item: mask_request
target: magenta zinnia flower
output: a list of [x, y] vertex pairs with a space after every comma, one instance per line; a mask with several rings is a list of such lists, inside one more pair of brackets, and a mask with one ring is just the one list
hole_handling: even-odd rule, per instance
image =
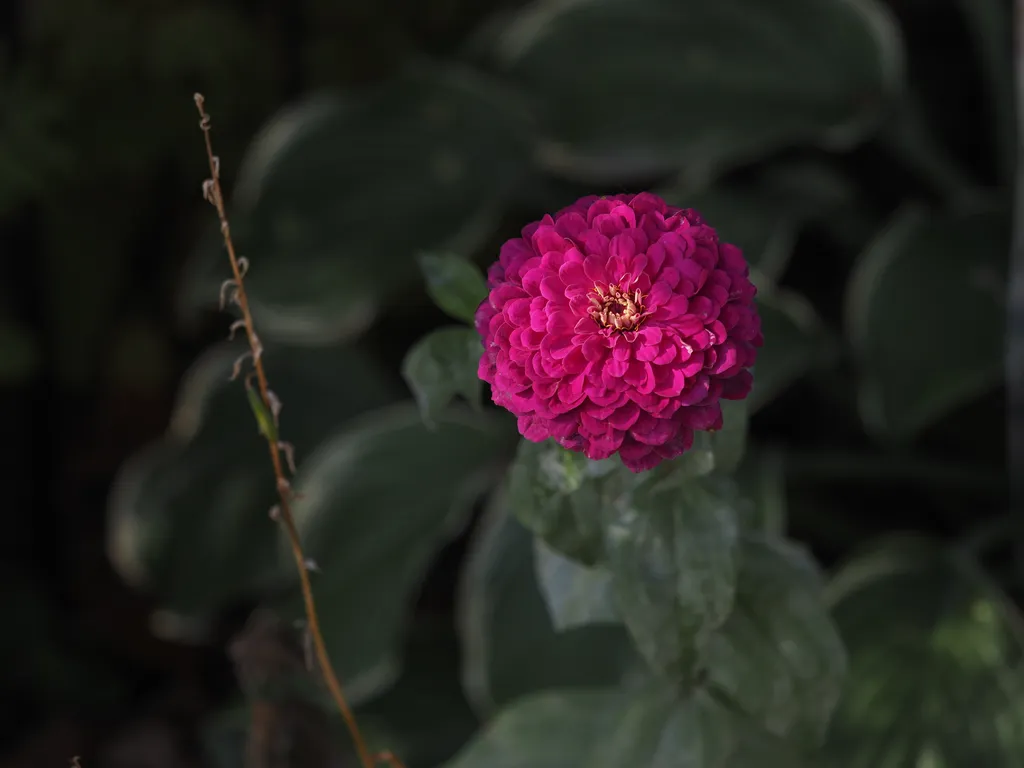
[[598, 461], [618, 453], [626, 467], [635, 472], [647, 470], [690, 449], [695, 431], [722, 428], [720, 398], [743, 399], [752, 386], [751, 368], [763, 339], [747, 265], [738, 247], [722, 242], [696, 211], [671, 207], [654, 194], [587, 197], [522, 229], [522, 237], [507, 241], [488, 273], [489, 295], [476, 312], [476, 326], [485, 344], [478, 375], [491, 385], [493, 401], [516, 415], [521, 435], [536, 443], [552, 437], [561, 445]]

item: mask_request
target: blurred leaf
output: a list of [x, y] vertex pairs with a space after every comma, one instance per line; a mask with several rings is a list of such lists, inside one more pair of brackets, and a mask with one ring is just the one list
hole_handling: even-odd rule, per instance
[[615, 684], [640, 663], [623, 626], [582, 626], [559, 632], [554, 628], [539, 587], [535, 571], [534, 536], [509, 513], [504, 494], [497, 495], [491, 503], [471, 541], [469, 556], [460, 580], [457, 609], [464, 656], [462, 679], [467, 695], [477, 712], [484, 716], [521, 695], [555, 686], [595, 686]]
[[588, 460], [584, 455], [563, 449], [552, 440], [536, 443], [523, 439], [520, 443], [516, 458], [509, 472], [508, 489], [508, 506], [510, 511], [529, 529], [558, 551], [585, 564], [592, 564], [598, 560], [603, 549], [601, 525], [598, 512], [610, 497], [614, 496], [617, 477], [622, 477], [623, 467], [617, 457], [597, 462]]
[[593, 180], [609, 181], [682, 169], [695, 181], [709, 178], [723, 167], [756, 158], [784, 146], [809, 142], [844, 148], [858, 141], [878, 122], [891, 97], [901, 88], [903, 56], [898, 32], [883, 6], [869, 0], [785, 0], [768, 4], [751, 0], [711, 3], [694, 0], [635, 0], [627, 4], [611, 0], [565, 0], [532, 4], [510, 24], [494, 46], [499, 63], [530, 92], [541, 107], [546, 135], [543, 157], [549, 167]]
[[959, 404], [989, 390], [998, 382], [1003, 370], [1003, 296], [1009, 249], [1009, 222], [1004, 212], [958, 213], [929, 215], [917, 208], [905, 208], [860, 258], [848, 285], [846, 301], [846, 330], [861, 368], [860, 412], [867, 428], [876, 433], [906, 440]]
[[[306, 766], [311, 765], [356, 766], [358, 759], [342, 719], [313, 709], [307, 702], [292, 700], [278, 701], [254, 700], [239, 703], [208, 716], [200, 728], [199, 737], [206, 760], [203, 764], [215, 768], [249, 768], [257, 764]], [[359, 726], [369, 749], [376, 751], [385, 749], [400, 750], [402, 745], [397, 735], [375, 717], [365, 716], [359, 718]], [[256, 757], [249, 757], [250, 744], [261, 750]]]
[[854, 198], [855, 192], [845, 178], [827, 166], [794, 163], [780, 166], [771, 166], [750, 182], [721, 182], [693, 191], [677, 186], [664, 192], [663, 197], [673, 205], [696, 209], [718, 232], [720, 238], [741, 248], [750, 264], [773, 283], [780, 279], [789, 262], [799, 231], [806, 222], [838, 210], [844, 210]]
[[751, 532], [742, 534], [734, 610], [708, 644], [705, 665], [711, 684], [771, 732], [812, 746], [819, 743], [841, 692], [846, 672], [846, 659], [843, 646], [826, 610], [818, 569], [809, 556], [786, 541]]
[[587, 567], [565, 557], [544, 543], [542, 539], [534, 538], [534, 556], [538, 582], [555, 628], [559, 632], [588, 624], [621, 623], [621, 619], [613, 604], [611, 593], [612, 575], [605, 567]]
[[[109, 503], [108, 547], [113, 564], [129, 583], [157, 596], [165, 607], [187, 614], [211, 612], [280, 578], [274, 557], [280, 531], [266, 516], [277, 495], [266, 446], [250, 409], [242, 382], [229, 382], [234, 357], [241, 352], [241, 345], [224, 345], [212, 350], [195, 364], [183, 380], [167, 436], [139, 453], [120, 468]], [[281, 415], [282, 437], [294, 443], [300, 464], [318, 444], [353, 415], [388, 402], [398, 392], [368, 358], [350, 349], [301, 350], [267, 347], [263, 359], [271, 384], [284, 405]]]
[[523, 699], [501, 712], [453, 761], [446, 768], [684, 768], [798, 768], [802, 763], [776, 740], [700, 691], [690, 699], [679, 700], [662, 691], [642, 693], [606, 689], [591, 691], [554, 690]]
[[742, 494], [753, 503], [741, 508], [742, 527], [762, 531], [771, 536], [780, 536], [786, 531], [787, 511], [785, 461], [783, 453], [779, 450], [762, 448], [749, 452], [737, 472], [736, 478]]
[[[258, 324], [268, 338], [325, 345], [364, 330], [387, 302], [416, 283], [416, 254], [426, 250], [447, 249], [469, 229], [479, 234], [481, 218], [492, 214], [528, 168], [526, 120], [515, 101], [482, 75], [431, 65], [419, 65], [376, 87], [341, 97], [321, 96], [306, 101], [273, 119], [250, 149], [234, 195], [232, 226], [240, 248], [253, 264], [247, 283]], [[219, 245], [211, 245], [196, 255], [185, 290], [185, 309], [210, 305], [224, 276]]]
[[608, 510], [605, 539], [615, 605], [638, 648], [651, 665], [673, 683], [691, 684], [712, 632], [722, 625], [732, 610], [736, 586], [738, 529], [735, 508], [694, 481], [664, 490], [642, 490]]
[[488, 295], [487, 285], [478, 267], [463, 258], [449, 254], [443, 255], [428, 255], [420, 256], [420, 267], [426, 280], [428, 293], [436, 305], [453, 318], [473, 324], [476, 310]]
[[394, 687], [359, 709], [357, 716], [361, 725], [365, 720], [385, 726], [394, 737], [383, 745], [400, 756], [406, 766], [434, 766], [450, 758], [477, 730], [479, 723], [464, 695], [459, 679], [460, 647], [450, 615], [435, 618], [431, 616], [418, 617], [409, 634], [409, 641], [405, 650], [402, 675]]
[[456, 396], [463, 396], [472, 407], [479, 409], [482, 384], [477, 374], [478, 366], [483, 350], [480, 338], [474, 329], [459, 326], [440, 329], [433, 331], [418, 341], [407, 353], [402, 366], [402, 374], [414, 394], [424, 421], [431, 427]]
[[0, 383], [7, 385], [16, 385], [21, 384], [35, 376], [40, 362], [38, 344], [34, 334], [28, 329], [19, 324], [8, 321], [0, 321]]
[[985, 574], [971, 557], [920, 538], [890, 537], [849, 562], [836, 576], [830, 587], [834, 613], [850, 652], [850, 676], [829, 734], [827, 752], [835, 768], [879, 768], [910, 765], [949, 768], [1020, 765], [1024, 760], [1024, 677], [1021, 673], [1024, 623], [1016, 606]]
[[[322, 571], [314, 578], [322, 626], [331, 657], [347, 682], [348, 696], [359, 698], [394, 678], [407, 615], [421, 582], [437, 550], [464, 527], [476, 499], [492, 485], [512, 453], [515, 434], [505, 419], [452, 411], [439, 418], [433, 431], [424, 425], [414, 403], [408, 402], [367, 414], [322, 444], [301, 468], [295, 486], [302, 499], [294, 508], [295, 521], [309, 555]], [[281, 569], [294, 569], [291, 552], [281, 541]], [[297, 595], [290, 613], [297, 618], [303, 614]]]
[[836, 359], [840, 351], [837, 342], [831, 338], [811, 304], [801, 295], [787, 289], [773, 289], [759, 292], [757, 302], [765, 344], [759, 351], [753, 371], [754, 387], [748, 399], [750, 411], [755, 412], [778, 396], [790, 386], [813, 369], [826, 366]]

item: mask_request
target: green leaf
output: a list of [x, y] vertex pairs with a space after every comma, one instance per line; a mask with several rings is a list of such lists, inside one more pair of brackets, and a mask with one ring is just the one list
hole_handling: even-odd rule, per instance
[[428, 293], [438, 307], [455, 319], [462, 320], [472, 324], [477, 309], [488, 293], [486, 283], [478, 267], [461, 257], [449, 254], [441, 255], [426, 254], [420, 257], [420, 267], [426, 280]]
[[721, 181], [694, 191], [678, 185], [663, 192], [662, 196], [672, 204], [698, 210], [709, 224], [716, 229], [720, 238], [741, 248], [752, 267], [771, 282], [778, 282], [787, 266], [799, 232], [807, 222], [845, 208], [853, 201], [855, 192], [845, 178], [827, 166], [792, 163], [768, 168], [751, 181]]
[[743, 496], [751, 502], [742, 508], [741, 513], [744, 528], [761, 531], [771, 536], [780, 536], [785, 532], [787, 517], [787, 501], [784, 456], [781, 451], [769, 448], [763, 448], [749, 452], [737, 472], [736, 479]]
[[823, 327], [820, 319], [810, 303], [802, 295], [787, 289], [761, 290], [757, 301], [765, 344], [759, 351], [753, 371], [754, 387], [748, 399], [751, 412], [755, 412], [780, 395], [783, 391], [812, 370], [829, 365], [838, 359], [840, 348]]
[[812, 560], [801, 550], [784, 541], [752, 533], [743, 534], [738, 560], [740, 565], [733, 612], [707, 645], [706, 666], [710, 683], [771, 732], [812, 746], [819, 743], [843, 687], [846, 665], [845, 651], [825, 607], [819, 572]]
[[[281, 572], [274, 562], [280, 531], [268, 518], [268, 511], [278, 499], [265, 439], [260, 436], [242, 382], [229, 380], [234, 362], [243, 345], [222, 345], [205, 354], [185, 376], [166, 436], [140, 452], [120, 468], [109, 503], [108, 549], [119, 574], [134, 586], [157, 597], [163, 608], [194, 617], [208, 614], [280, 580]], [[293, 444], [300, 465], [321, 442], [358, 412], [385, 404], [400, 392], [371, 359], [350, 349], [290, 349], [267, 346], [262, 357], [271, 386], [283, 404], [280, 418], [282, 437]]]
[[473, 706], [483, 716], [490, 716], [497, 708], [524, 694], [556, 686], [598, 686], [615, 684], [641, 664], [622, 625], [588, 625], [556, 632], [537, 582], [533, 535], [509, 514], [504, 493], [499, 493], [492, 501], [471, 541], [468, 560], [460, 579], [457, 610], [464, 654], [463, 685]]
[[416, 343], [407, 354], [402, 366], [402, 374], [416, 398], [424, 421], [431, 427], [456, 396], [461, 396], [477, 409], [480, 405], [480, 394], [482, 385], [477, 373], [482, 347], [480, 338], [472, 328], [452, 327], [435, 330]]
[[258, 390], [254, 387], [247, 387], [246, 392], [248, 401], [258, 426], [259, 433], [275, 444], [279, 443], [279, 435], [277, 425], [272, 413], [262, 399]]
[[796, 768], [802, 764], [784, 745], [700, 691], [690, 699], [679, 700], [664, 691], [637, 691], [605, 690], [589, 691], [551, 691], [523, 699], [501, 712], [453, 761], [446, 768], [660, 768]]
[[[419, 62], [382, 84], [341, 97], [319, 95], [275, 117], [255, 141], [240, 172], [232, 207], [232, 230], [239, 248], [252, 265], [246, 281], [257, 324], [267, 339], [327, 345], [365, 331], [386, 304], [417, 284], [416, 255], [426, 250], [470, 250], [489, 233], [492, 218], [529, 168], [526, 117], [516, 100], [482, 74]], [[216, 302], [219, 283], [227, 276], [221, 245], [214, 241], [196, 255], [186, 280], [182, 311], [190, 313]]]
[[622, 489], [621, 480], [626, 472], [617, 458], [594, 462], [579, 454], [563, 449], [551, 440], [538, 444], [523, 439], [520, 443], [516, 459], [509, 472], [508, 504], [511, 511], [527, 527], [552, 547], [573, 559], [589, 564], [597, 562], [603, 550], [600, 510]]
[[830, 765], [840, 768], [878, 768], [907, 765], [948, 767], [1020, 765], [1024, 759], [1024, 678], [1024, 623], [1016, 606], [987, 576], [972, 558], [928, 540], [903, 536], [886, 538], [845, 565], [830, 586], [834, 614], [850, 651], [850, 676], [826, 744]]
[[846, 328], [861, 370], [860, 409], [866, 427], [876, 434], [907, 440], [960, 404], [985, 393], [997, 384], [1003, 373], [1003, 295], [1005, 290], [1010, 226], [1005, 211], [929, 214], [918, 208], [904, 208], [861, 257], [849, 282], [846, 299]]
[[732, 609], [736, 585], [738, 524], [734, 507], [697, 482], [676, 485], [664, 490], [644, 490], [607, 512], [606, 548], [615, 604], [639, 650], [654, 668], [675, 682], [692, 683], [712, 632], [723, 624]]
[[[414, 404], [408, 402], [367, 414], [324, 443], [302, 466], [294, 486], [302, 499], [294, 509], [295, 521], [307, 551], [320, 568], [315, 583], [323, 632], [333, 661], [346, 680], [350, 698], [376, 689], [395, 675], [406, 616], [421, 581], [438, 549], [463, 529], [476, 499], [492, 485], [512, 453], [514, 434], [505, 418], [451, 411], [438, 419], [435, 429], [425, 427]], [[281, 569], [294, 568], [290, 552], [281, 542]], [[302, 615], [301, 602], [296, 595], [289, 612], [297, 618]]]
[[360, 725], [365, 721], [386, 726], [392, 738], [382, 744], [400, 757], [406, 766], [435, 766], [452, 757], [478, 729], [479, 723], [464, 694], [459, 679], [461, 647], [449, 614], [416, 616], [405, 650], [402, 675], [393, 688], [359, 708], [356, 714]]
[[559, 632], [588, 624], [621, 623], [621, 619], [614, 607], [611, 593], [612, 575], [607, 569], [599, 567], [587, 567], [565, 557], [545, 544], [541, 538], [535, 538], [535, 563], [538, 581], [555, 628]]
[[499, 64], [531, 93], [541, 110], [546, 140], [541, 157], [549, 167], [591, 180], [619, 180], [686, 168], [691, 179], [706, 180], [726, 166], [739, 164], [786, 146], [807, 142], [845, 148], [860, 140], [876, 124], [901, 85], [903, 56], [898, 31], [882, 6], [869, 0], [785, 0], [768, 4], [755, 0], [709, 3], [702, 0], [573, 0], [532, 4], [509, 23], [494, 47]]

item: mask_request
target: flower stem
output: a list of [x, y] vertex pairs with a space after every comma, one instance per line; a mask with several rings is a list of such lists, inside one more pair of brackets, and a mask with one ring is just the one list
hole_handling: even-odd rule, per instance
[[[400, 760], [388, 751], [375, 756], [370, 753], [332, 665], [324, 642], [309, 576], [309, 568], [291, 507], [293, 496], [281, 456], [281, 445], [276, 438], [275, 430], [261, 430], [266, 438], [280, 501], [278, 519], [286, 533], [299, 575], [307, 626], [324, 680], [349, 732], [362, 768], [372, 768], [382, 761], [396, 768], [405, 768]], [[256, 332], [244, 284], [244, 270], [235, 249], [231, 236], [220, 179], [219, 160], [213, 151], [211, 135], [211, 119], [205, 108], [205, 101], [202, 94], [196, 93], [194, 98], [200, 117], [200, 127], [203, 133], [211, 177], [204, 185], [204, 194], [216, 209], [222, 235], [233, 273], [234, 299], [240, 310], [250, 349], [253, 367], [260, 397], [269, 412], [277, 414], [276, 398], [272, 397], [261, 356], [262, 347]]]

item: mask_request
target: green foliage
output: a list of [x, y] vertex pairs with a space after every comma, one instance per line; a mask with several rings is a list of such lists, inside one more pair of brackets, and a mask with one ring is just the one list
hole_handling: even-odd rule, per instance
[[[443, 65], [416, 66], [369, 90], [343, 98], [325, 94], [312, 97], [274, 119], [249, 149], [232, 202], [233, 231], [240, 249], [255, 265], [247, 283], [257, 322], [266, 337], [291, 342], [326, 344], [360, 333], [416, 279], [416, 255], [426, 249], [457, 250], [477, 244], [479, 228], [509, 194], [523, 173], [528, 146], [524, 118], [515, 101], [504, 98], [502, 89], [482, 75]], [[223, 260], [219, 243], [213, 242], [194, 259], [184, 298], [190, 307], [204, 307], [216, 300]], [[466, 309], [460, 304], [457, 316], [462, 320]], [[467, 288], [475, 296], [479, 285]]]
[[866, 427], [876, 433], [906, 440], [957, 405], [992, 388], [999, 380], [1003, 369], [1003, 339], [997, 332], [978, 333], [977, 328], [998, 329], [1004, 311], [999, 305], [1005, 280], [1009, 239], [1006, 215], [1002, 211], [933, 215], [919, 209], [905, 209], [860, 258], [848, 287], [846, 306], [847, 331], [862, 369], [860, 408]]
[[[507, 420], [452, 412], [439, 419], [434, 430], [425, 427], [414, 404], [402, 403], [384, 410], [367, 413], [347, 428], [329, 437], [304, 463], [294, 485], [301, 499], [293, 511], [307, 553], [318, 565], [317, 596], [324, 613], [321, 624], [332, 657], [349, 682], [349, 696], [359, 696], [360, 689], [376, 690], [384, 679], [389, 681], [400, 664], [396, 657], [409, 605], [436, 550], [462, 529], [474, 502], [494, 481], [513, 445]], [[291, 552], [282, 546], [280, 570], [294, 569]], [[297, 619], [303, 614], [297, 595], [285, 611]], [[402, 483], [394, 482], [394, 466], [402, 467]], [[362, 587], [366, 582], [374, 585], [372, 592]]]
[[448, 768], [527, 768], [563, 766], [570, 768], [613, 768], [626, 765], [641, 768], [798, 768], [804, 764], [787, 747], [715, 699], [703, 693], [681, 699], [667, 690], [648, 691], [599, 690], [591, 692], [557, 690], [526, 698], [505, 710], [453, 761], [447, 764]]
[[426, 279], [427, 292], [436, 304], [452, 317], [469, 323], [473, 323], [476, 310], [487, 295], [487, 287], [483, 277], [475, 266], [460, 257], [449, 254], [443, 255], [434, 255], [426, 254], [420, 257], [420, 267]]
[[722, 627], [711, 639], [706, 662], [711, 684], [771, 732], [811, 747], [819, 743], [844, 685], [846, 665], [845, 652], [835, 627], [823, 609], [821, 578], [816, 565], [803, 551], [778, 537], [765, 534], [749, 534], [744, 537], [737, 558], [741, 568], [736, 587], [735, 607]]
[[850, 561], [836, 576], [830, 590], [834, 613], [850, 648], [850, 678], [828, 738], [829, 764], [849, 768], [879, 768], [908, 765], [955, 766], [1016, 764], [1024, 752], [1024, 711], [1020, 706], [1024, 692], [1024, 628], [1019, 611], [969, 552], [948, 549], [922, 537], [901, 536], [883, 540]]
[[[0, 68], [0, 211], [39, 215], [38, 267], [46, 327], [27, 331], [2, 294], [3, 382], [22, 385], [44, 375], [81, 388], [94, 381], [126, 295], [133, 323], [148, 330], [157, 311], [134, 299], [133, 269], [193, 246], [191, 217], [169, 213], [166, 237], [148, 231], [157, 183], [179, 166], [194, 194], [204, 169], [188, 96], [199, 85], [208, 95], [227, 176], [259, 121], [230, 196], [232, 230], [251, 267], [246, 277], [272, 388], [284, 404], [279, 428], [255, 391], [227, 380], [239, 347], [214, 347], [185, 376], [167, 434], [121, 468], [109, 506], [109, 552], [120, 576], [159, 606], [154, 623], [171, 641], [219, 643], [223, 616], [259, 603], [290, 622], [301, 618], [292, 554], [267, 516], [277, 497], [260, 432], [295, 444], [296, 515], [331, 656], [375, 746], [393, 748], [411, 768], [586, 766], [672, 768], [966, 768], [1024, 762], [1022, 622], [1005, 564], [923, 541], [890, 543], [852, 561], [830, 582], [798, 538], [828, 563], [877, 531], [933, 524], [956, 537], [1003, 499], [1004, 473], [934, 466], [936, 455], [1001, 462], [1002, 426], [989, 414], [1004, 363], [1002, 320], [1014, 148], [1005, 2], [958, 3], [980, 60], [987, 111], [964, 129], [997, 170], [980, 179], [933, 117], [971, 111], [930, 103], [926, 89], [904, 79], [904, 35], [882, 4], [873, 0], [630, 0], [538, 0], [485, 20], [465, 58], [422, 59], [412, 29], [443, 5], [469, 29], [469, 3], [392, 4], [353, 12], [322, 1], [294, 8], [310, 38], [283, 44], [273, 25], [217, 4], [128, 8], [100, 0], [57, 0], [32, 13], [23, 36], [35, 59], [17, 69]], [[468, 325], [488, 289], [479, 270], [524, 223], [583, 194], [632, 190], [659, 184], [669, 202], [694, 209], [750, 259], [764, 338], [747, 401], [724, 403], [723, 430], [697, 434], [690, 452], [645, 474], [516, 437], [512, 419], [486, 405], [477, 371], [482, 346], [469, 325], [434, 327], [430, 303]], [[47, 629], [10, 646], [58, 702], [72, 685], [107, 689]], [[228, 266], [213, 228], [186, 263], [175, 308], [192, 321], [214, 306]], [[312, 748], [344, 738], [316, 689], [287, 720], [293, 744]], [[214, 765], [241, 765], [250, 701], [206, 723]], [[165, 370], [178, 330], [115, 346], [134, 366]], [[336, 42], [334, 29], [365, 13], [364, 37], [395, 47], [388, 58]], [[16, 591], [7, 611], [18, 624], [52, 624], [52, 615]], [[296, 103], [265, 120], [294, 89], [303, 80]], [[170, 286], [174, 264], [145, 279]]]
[[733, 506], [704, 489], [698, 481], [665, 489], [645, 489], [605, 510], [605, 542], [612, 593], [616, 606], [640, 652], [657, 671], [671, 682], [690, 685], [699, 671], [710, 636], [732, 612], [736, 586], [738, 525]]
[[534, 555], [537, 578], [556, 630], [560, 632], [587, 624], [618, 623], [620, 619], [612, 595], [612, 573], [605, 567], [587, 567], [564, 556], [550, 547], [542, 539], [536, 538]]
[[555, 169], [599, 180], [684, 168], [689, 177], [702, 180], [728, 166], [801, 141], [844, 146], [857, 140], [878, 121], [886, 102], [900, 86], [901, 60], [898, 38], [887, 15], [874, 2], [817, 2], [813, 0], [787, 0], [766, 5], [753, 0], [723, 4], [670, 0], [638, 0], [627, 5], [610, 0], [538, 3], [513, 20], [494, 44], [498, 64], [537, 99], [546, 140], [545, 161]]
[[581, 455], [564, 451], [551, 441], [538, 444], [523, 440], [519, 445], [517, 457], [509, 473], [508, 504], [511, 511], [523, 524], [556, 550], [586, 564], [597, 562], [603, 549], [603, 542], [598, 520], [599, 510], [616, 497], [624, 476], [616, 468], [619, 461], [615, 458], [593, 463]]
[[481, 715], [492, 716], [495, 710], [523, 695], [548, 688], [613, 685], [630, 676], [640, 662], [621, 624], [562, 626], [552, 619], [551, 602], [545, 600], [538, 578], [534, 536], [509, 513], [506, 495], [497, 493], [472, 540], [470, 552], [460, 581], [458, 615], [464, 653], [462, 680], [471, 702]]
[[472, 407], [479, 408], [482, 384], [476, 373], [482, 348], [479, 337], [473, 329], [461, 327], [450, 327], [436, 330], [425, 336], [408, 351], [402, 366], [402, 374], [414, 395], [426, 424], [433, 425], [440, 414], [446, 409], [456, 396], [462, 396]]
[[[240, 345], [213, 350], [193, 366], [183, 382], [168, 433], [123, 468], [110, 501], [109, 549], [111, 557], [122, 576], [137, 586], [159, 596], [166, 608], [190, 615], [209, 613], [240, 594], [253, 593], [283, 578], [273, 561], [278, 533], [266, 517], [277, 495], [266, 449], [240, 382], [228, 381]], [[346, 349], [303, 350], [269, 347], [264, 353], [268, 376], [281, 403], [281, 434], [295, 445], [299, 462], [363, 408], [385, 405], [397, 395], [388, 377], [365, 355]]]

